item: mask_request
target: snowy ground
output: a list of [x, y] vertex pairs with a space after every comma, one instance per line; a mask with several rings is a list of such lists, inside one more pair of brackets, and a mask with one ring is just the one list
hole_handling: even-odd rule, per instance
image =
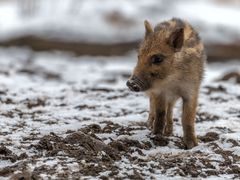
[[135, 64], [135, 53], [122, 57], [96, 58], [88, 57], [77, 58], [68, 54], [54, 53], [33, 53], [27, 50], [10, 48], [12, 49], [0, 49], [0, 101], [1, 105], [0, 116], [0, 176], [7, 179], [11, 176], [16, 179], [20, 177], [42, 179], [65, 179], [81, 177], [88, 179], [96, 177], [103, 179], [113, 178], [148, 179], [164, 178], [179, 179], [190, 177], [206, 177], [216, 179], [234, 178], [240, 179], [240, 87], [233, 78], [228, 81], [216, 81], [226, 73], [239, 70], [240, 62], [234, 62], [223, 64], [212, 64], [207, 67], [205, 80], [202, 86], [196, 122], [196, 128], [200, 145], [190, 150], [185, 150], [181, 139], [182, 133], [180, 117], [181, 103], [175, 107], [174, 136], [164, 139], [152, 138], [146, 124], [148, 112], [148, 99], [142, 93], [132, 93], [126, 88], [125, 83]]

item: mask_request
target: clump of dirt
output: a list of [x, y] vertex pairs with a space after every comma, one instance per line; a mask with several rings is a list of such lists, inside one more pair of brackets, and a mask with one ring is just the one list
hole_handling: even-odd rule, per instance
[[61, 80], [61, 78], [60, 74], [55, 73], [53, 72], [47, 71], [47, 70], [40, 67], [34, 66], [32, 67], [26, 67], [18, 70], [18, 73], [20, 73], [32, 76], [33, 75], [39, 76], [45, 79], [50, 80]]
[[96, 124], [91, 124], [83, 128], [81, 128], [81, 131], [87, 134], [92, 133], [101, 133], [102, 131], [102, 129], [100, 125]]
[[103, 121], [102, 123], [106, 124], [106, 126], [102, 129], [102, 133], [111, 133], [117, 129], [121, 128], [122, 127], [118, 124], [114, 123], [110, 121]]
[[10, 160], [12, 162], [16, 162], [18, 160], [24, 159], [28, 157], [26, 153], [23, 153], [18, 156], [6, 147], [3, 145], [0, 147], [0, 159], [3, 160]]
[[25, 172], [27, 169], [27, 161], [23, 162], [21, 162], [14, 164], [15, 165], [5, 167], [0, 169], [0, 177], [6, 177], [12, 175], [13, 175], [12, 179], [13, 179], [15, 180], [16, 178], [15, 179], [14, 178], [14, 177], [13, 173], [16, 172]]
[[[58, 173], [57, 176], [61, 177], [60, 179], [64, 177], [67, 179], [70, 176], [74, 175], [74, 177], [87, 176], [98, 176], [100, 172], [108, 171], [112, 172], [107, 176], [112, 177], [116, 177], [119, 172], [119, 168], [113, 163], [119, 160], [121, 154], [119, 150], [110, 145], [106, 144], [98, 138], [96, 136], [93, 132], [89, 135], [81, 131], [76, 132], [69, 132], [65, 138], [55, 135], [57, 134], [52, 133], [41, 138], [37, 145], [33, 146], [39, 151], [40, 156], [45, 156], [48, 158], [52, 158], [52, 156], [63, 159], [72, 158], [76, 159], [78, 166], [78, 171], [73, 172], [69, 169], [65, 169], [63, 174]], [[47, 174], [53, 174], [56, 172], [57, 166], [50, 167], [45, 165], [35, 168], [33, 172], [34, 177], [39, 178], [42, 172], [47, 172]], [[97, 125], [93, 124], [85, 129], [87, 132], [87, 128], [97, 129], [98, 132], [101, 128]], [[62, 163], [65, 161], [60, 161]], [[60, 165], [64, 166], [64, 164]]]
[[[165, 154], [155, 157], [151, 157], [158, 160], [159, 164], [154, 167], [162, 170], [162, 173], [166, 173], [166, 171], [171, 169], [175, 169], [174, 174], [173, 172], [172, 176], [178, 175], [184, 177], [188, 176], [193, 177], [206, 177], [210, 175], [214, 175], [207, 172], [206, 171], [211, 169], [212, 173], [216, 173], [218, 174], [216, 169], [215, 168], [210, 162], [209, 158], [203, 153], [199, 151], [193, 153], [189, 152], [186, 152], [180, 153], [176, 155], [169, 154]], [[202, 163], [196, 163], [197, 161]], [[205, 172], [205, 168], [207, 169]]]
[[122, 126], [116, 123], [114, 123], [110, 121], [104, 121], [100, 123], [106, 124], [102, 130], [101, 133], [111, 133], [115, 132], [117, 136], [124, 135], [132, 135], [134, 130], [143, 130], [148, 128], [144, 125], [140, 125], [139, 123], [136, 127], [136, 125], [130, 126]]
[[88, 109], [94, 110], [99, 106], [89, 106], [85, 104], [81, 105], [79, 105], [74, 107], [74, 108], [79, 110]]
[[6, 117], [13, 118], [14, 118], [14, 112], [10, 111], [6, 111], [8, 112], [4, 112], [0, 113], [1, 115]]
[[198, 112], [196, 116], [196, 122], [212, 121], [216, 121], [217, 120], [221, 118], [215, 115], [210, 114], [206, 112]]
[[88, 125], [85, 127], [80, 129], [80, 131], [81, 131], [87, 134], [100, 133], [109, 133], [109, 134], [117, 130], [118, 128], [119, 130], [122, 126], [119, 125], [119, 124], [111, 122], [112, 121], [104, 121], [100, 123], [102, 124], [106, 124], [102, 129], [101, 126], [97, 124], [92, 124]]
[[[32, 172], [31, 179], [42, 179], [41, 175], [43, 174], [47, 174], [49, 178], [50, 175], [50, 177], [54, 175], [58, 175], [56, 173], [57, 165], [50, 166], [46, 165], [42, 165], [38, 167], [35, 167], [33, 171]], [[64, 173], [65, 174], [60, 174], [63, 176], [58, 178], [61, 179], [66, 179], [69, 177], [65, 175], [69, 175], [68, 170], [67, 172], [67, 168]]]
[[151, 136], [150, 138], [156, 146], [164, 146], [168, 145], [168, 139], [165, 137], [161, 135], [153, 135], [155, 136]]
[[240, 84], [240, 73], [238, 72], [232, 72], [225, 74], [221, 79], [220, 77], [219, 81], [230, 81], [228, 80], [232, 79], [238, 84]]
[[230, 100], [225, 98], [219, 97], [210, 97], [210, 100], [213, 101], [221, 103], [227, 102]]
[[222, 133], [233, 133], [234, 131], [229, 128], [225, 127], [221, 127], [215, 126], [217, 127], [212, 127], [209, 129], [215, 129], [221, 132]]
[[0, 102], [4, 104], [15, 104], [11, 98], [4, 98], [0, 97]]
[[24, 172], [19, 172], [11, 176], [10, 180], [27, 180], [34, 179], [34, 175], [33, 177], [29, 171], [22, 171]]
[[126, 98], [129, 94], [129, 92], [124, 92], [126, 93], [120, 93], [122, 94], [109, 96], [108, 95], [107, 100], [111, 100], [121, 98]]
[[[240, 160], [240, 156], [233, 154], [233, 152], [231, 151], [225, 150], [220, 147], [217, 143], [212, 142], [211, 144], [212, 148], [216, 154], [222, 155], [221, 156], [225, 160], [219, 163], [219, 167], [224, 170], [227, 174], [233, 174], [235, 179], [239, 179], [240, 177], [240, 171], [238, 166], [235, 165], [238, 164]], [[223, 172], [219, 171], [219, 174]]]
[[87, 91], [98, 92], [106, 92], [106, 93], [110, 92], [114, 92], [114, 90], [113, 89], [105, 88], [88, 88]]
[[183, 141], [182, 137], [180, 137], [174, 136], [176, 137], [172, 137], [171, 140], [174, 144], [176, 146], [180, 149], [186, 149], [186, 146]]
[[64, 138], [62, 138], [58, 136], [53, 133], [49, 135], [43, 136], [35, 148], [39, 149], [46, 150], [49, 156], [53, 156], [58, 154], [60, 152], [64, 152], [67, 156], [76, 158], [79, 160], [88, 160], [90, 161], [99, 159], [98, 155], [103, 152], [104, 158], [108, 160], [115, 160], [119, 159], [118, 152], [114, 149], [108, 145], [107, 145], [100, 140], [84, 133], [82, 132], [76, 132], [68, 135]]
[[233, 139], [227, 139], [226, 142], [231, 143], [233, 147], [236, 147], [240, 146], [240, 142], [237, 141]]
[[219, 134], [218, 134], [215, 132], [209, 132], [207, 133], [203, 136], [198, 137], [199, 139], [205, 143], [208, 142], [214, 141], [219, 139]]
[[206, 86], [205, 87], [208, 91], [207, 90], [206, 94], [209, 95], [215, 92], [219, 92], [226, 93], [227, 92], [226, 88], [221, 85], [216, 86], [218, 87]]
[[11, 162], [15, 162], [17, 160], [17, 156], [13, 153], [11, 153], [13, 152], [4, 146], [1, 146], [0, 149], [0, 158], [3, 160], [11, 160]]
[[35, 107], [41, 106], [45, 106], [46, 104], [46, 100], [44, 99], [38, 98], [36, 99], [27, 99], [23, 101], [23, 104], [27, 104], [25, 105], [29, 108], [27, 109], [31, 109]]
[[130, 139], [126, 138], [124, 138], [124, 139], [112, 141], [112, 142], [108, 144], [115, 149], [117, 149], [119, 151], [129, 152], [133, 153], [136, 149], [131, 149], [132, 147], [137, 148], [139, 149], [137, 151], [141, 154], [143, 154], [140, 149], [150, 149], [152, 146], [150, 142], [144, 142], [142, 143], [137, 140]]

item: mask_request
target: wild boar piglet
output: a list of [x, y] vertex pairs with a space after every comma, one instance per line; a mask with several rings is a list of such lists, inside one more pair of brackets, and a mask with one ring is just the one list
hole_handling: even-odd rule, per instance
[[129, 80], [127, 81], [127, 85], [131, 91], [137, 92], [142, 91], [146, 92], [150, 99], [150, 108], [148, 122], [149, 126], [154, 134], [166, 135], [168, 136], [172, 134], [173, 128], [173, 121], [172, 117], [174, 104], [180, 97], [183, 102], [182, 115], [183, 139], [185, 144], [188, 149], [197, 145], [197, 140], [195, 132], [195, 118], [198, 99], [199, 90], [203, 75], [206, 58], [203, 44], [200, 39], [199, 35], [189, 23], [183, 20], [176, 18], [157, 24], [153, 29], [148, 21], [144, 21], [145, 29], [145, 36], [140, 46], [138, 53], [138, 61]]

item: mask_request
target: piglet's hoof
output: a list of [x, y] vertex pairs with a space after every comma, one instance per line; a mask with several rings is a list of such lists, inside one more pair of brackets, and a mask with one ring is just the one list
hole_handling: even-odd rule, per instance
[[165, 137], [159, 134], [155, 135], [150, 136], [150, 138], [154, 144], [154, 145], [159, 146], [164, 146], [168, 145], [168, 139]]
[[185, 140], [184, 138], [184, 143], [186, 147], [186, 149], [191, 149], [196, 146], [198, 145], [198, 143], [196, 138], [191, 138], [193, 139]]

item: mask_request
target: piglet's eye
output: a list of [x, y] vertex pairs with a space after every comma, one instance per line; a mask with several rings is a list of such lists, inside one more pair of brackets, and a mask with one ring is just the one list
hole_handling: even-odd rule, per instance
[[165, 56], [161, 54], [156, 54], [158, 55], [153, 55], [151, 58], [151, 63], [155, 65], [157, 65], [161, 63], [161, 61], [162, 63], [165, 58]]

